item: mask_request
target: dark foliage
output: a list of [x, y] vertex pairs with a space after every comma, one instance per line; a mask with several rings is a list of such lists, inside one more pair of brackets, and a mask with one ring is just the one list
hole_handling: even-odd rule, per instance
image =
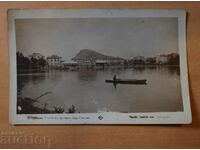
[[17, 52], [16, 56], [17, 58], [17, 68], [18, 72], [20, 70], [24, 70], [29, 69], [29, 70], [33, 69], [31, 70], [35, 69], [40, 70], [44, 69], [44, 68], [47, 64], [46, 60], [43, 58], [38, 59], [34, 58], [33, 57], [29, 59], [29, 58], [24, 56], [21, 52]]

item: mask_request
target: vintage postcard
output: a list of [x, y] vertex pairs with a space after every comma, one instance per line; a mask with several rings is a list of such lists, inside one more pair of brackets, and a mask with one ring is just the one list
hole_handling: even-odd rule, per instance
[[183, 10], [156, 10], [134, 9], [83, 9], [25, 10], [12, 10], [8, 11], [9, 31], [10, 78], [10, 123], [13, 124], [184, 124], [191, 123], [191, 112], [188, 85], [186, 39], [186, 12]]

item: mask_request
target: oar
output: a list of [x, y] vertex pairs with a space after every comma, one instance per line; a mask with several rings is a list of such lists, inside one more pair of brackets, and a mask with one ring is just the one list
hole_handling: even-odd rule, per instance
[[47, 92], [34, 99], [33, 100], [37, 101], [38, 99], [48, 94], [51, 94], [53, 92]]

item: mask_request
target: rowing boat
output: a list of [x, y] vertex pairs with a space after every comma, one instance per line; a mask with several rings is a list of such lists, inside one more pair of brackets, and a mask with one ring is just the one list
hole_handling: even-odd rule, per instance
[[105, 80], [106, 83], [122, 84], [146, 84], [146, 81], [148, 80], [144, 79], [140, 80], [134, 79], [118, 79], [114, 80]]

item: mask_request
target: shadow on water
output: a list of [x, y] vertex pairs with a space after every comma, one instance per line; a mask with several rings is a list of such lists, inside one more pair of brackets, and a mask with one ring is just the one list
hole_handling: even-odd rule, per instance
[[167, 74], [171, 76], [180, 76], [180, 67], [176, 66], [159, 66], [158, 65], [157, 70], [159, 74], [164, 74], [162, 75]]
[[137, 65], [133, 67], [133, 71], [137, 71], [139, 73], [143, 73], [146, 69], [147, 68], [143, 65]]
[[26, 85], [29, 80], [28, 78], [25, 78], [21, 76], [17, 76], [17, 96], [21, 95], [21, 92], [22, 90], [25, 85], [25, 83]]
[[78, 79], [81, 81], [95, 81], [97, 77], [97, 71], [96, 70], [92, 70], [82, 69], [83, 70], [79, 70], [78, 73]]
[[139, 66], [134, 66], [133, 68], [133, 72], [142, 73], [145, 71], [158, 71], [158, 73], [164, 74], [168, 73], [166, 74], [175, 75], [181, 76], [180, 75], [180, 67], [178, 66], [172, 66], [158, 65], [160, 66], [152, 65], [147, 66], [149, 65], [144, 66], [146, 65], [137, 65]]
[[124, 85], [147, 85], [147, 83], [112, 83], [114, 88], [117, 89], [117, 85], [121, 84]]
[[121, 75], [119, 74], [125, 73], [123, 72], [127, 69], [123, 68], [113, 68], [109, 70], [111, 73], [112, 74]]
[[176, 75], [180, 76], [180, 67], [168, 67], [168, 70], [171, 75]]
[[22, 91], [25, 85], [30, 83], [32, 84], [36, 84], [41, 82], [47, 78], [43, 75], [36, 75], [38, 76], [34, 75], [20, 75], [18, 76], [17, 77], [17, 95], [19, 96], [21, 95], [21, 91]]

